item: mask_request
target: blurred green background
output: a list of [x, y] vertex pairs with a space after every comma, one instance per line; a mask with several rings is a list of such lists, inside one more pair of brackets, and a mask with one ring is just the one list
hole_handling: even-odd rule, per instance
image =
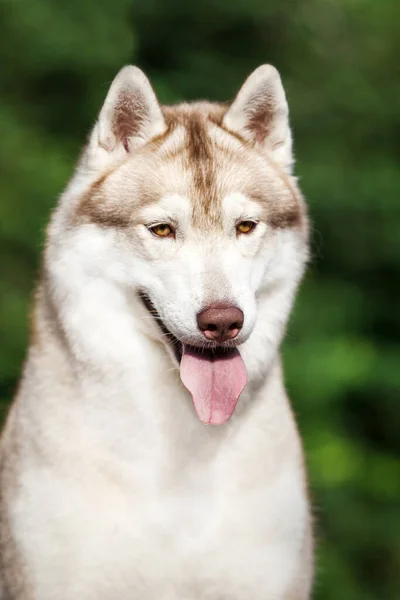
[[313, 259], [304, 282], [284, 346], [288, 388], [304, 438], [317, 525], [318, 559], [315, 598], [321, 600], [394, 600], [400, 598], [400, 411], [398, 407], [400, 384], [399, 314], [400, 240], [400, 172], [398, 166], [400, 143], [400, 1], [391, 0], [206, 0], [190, 3], [186, 0], [68, 0], [3, 0], [0, 18], [1, 91], [0, 106], [0, 257], [1, 279], [0, 314], [0, 396], [3, 415], [16, 386], [27, 343], [28, 314], [48, 216], [71, 171], [115, 73], [125, 63], [136, 63], [148, 73], [163, 103], [203, 97], [230, 101], [247, 74], [260, 63], [271, 62], [281, 71], [290, 104], [297, 159], [297, 173], [309, 203], [313, 226]]

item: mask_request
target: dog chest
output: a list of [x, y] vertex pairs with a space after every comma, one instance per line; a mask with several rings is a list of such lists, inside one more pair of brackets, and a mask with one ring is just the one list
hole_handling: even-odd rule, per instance
[[21, 499], [21, 513], [16, 504], [16, 529], [21, 531], [21, 542], [25, 559], [35, 576], [39, 599], [45, 600], [56, 597], [63, 600], [81, 597], [100, 600], [115, 597], [125, 600], [162, 598], [172, 600], [176, 598], [219, 600], [225, 597], [240, 600], [251, 595], [253, 599], [266, 599], [263, 590], [268, 589], [277, 598], [296, 572], [301, 556], [307, 516], [305, 503], [296, 473], [277, 478], [273, 487], [261, 482], [255, 489], [242, 491], [231, 484], [204, 487], [207, 477], [200, 476], [197, 484], [177, 485], [158, 490], [138, 489], [133, 494], [126, 488], [107, 485], [84, 485], [76, 486], [60, 481], [41, 481], [36, 475], [36, 494], [30, 486], [30, 502]]

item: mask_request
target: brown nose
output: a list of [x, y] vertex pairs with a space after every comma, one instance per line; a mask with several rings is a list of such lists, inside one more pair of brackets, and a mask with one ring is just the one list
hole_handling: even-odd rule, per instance
[[206, 338], [221, 343], [235, 338], [243, 326], [244, 318], [243, 312], [238, 308], [231, 305], [222, 305], [214, 304], [197, 314], [197, 322], [200, 329]]

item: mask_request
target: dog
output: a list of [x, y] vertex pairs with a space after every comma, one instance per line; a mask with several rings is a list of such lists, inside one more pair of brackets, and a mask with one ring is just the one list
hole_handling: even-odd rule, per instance
[[279, 348], [309, 254], [307, 209], [293, 172], [292, 141], [286, 97], [278, 71], [265, 64], [250, 74], [229, 106], [205, 101], [161, 107], [147, 78], [138, 67], [126, 66], [115, 77], [73, 176], [59, 202], [48, 227], [41, 276], [37, 287], [29, 348], [19, 388], [5, 424], [0, 444], [0, 600], [303, 600], [310, 598], [313, 575], [313, 540], [310, 504], [301, 442], [283, 382]]

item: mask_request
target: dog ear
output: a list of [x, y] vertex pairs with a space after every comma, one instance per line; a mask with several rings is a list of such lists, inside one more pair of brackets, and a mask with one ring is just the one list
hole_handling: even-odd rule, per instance
[[264, 147], [269, 151], [274, 160], [290, 172], [293, 162], [291, 133], [289, 124], [288, 107], [280, 76], [277, 70], [272, 65], [263, 65], [256, 69], [247, 79], [239, 91], [235, 99], [225, 115], [223, 121], [223, 126], [239, 135], [252, 144]]
[[110, 88], [89, 142], [88, 151], [94, 159], [100, 159], [102, 163], [109, 158], [121, 158], [160, 134], [164, 133], [166, 126], [159, 103], [148, 79], [139, 68], [132, 66], [123, 67], [113, 81]]

